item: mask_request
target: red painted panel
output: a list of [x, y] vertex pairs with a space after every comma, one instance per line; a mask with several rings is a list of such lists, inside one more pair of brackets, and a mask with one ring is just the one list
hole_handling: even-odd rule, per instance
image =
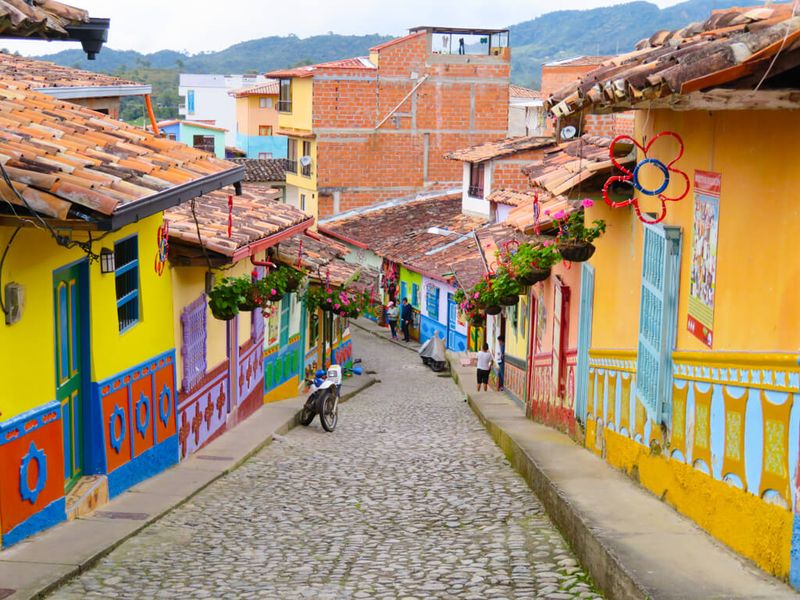
[[[102, 412], [103, 418], [102, 427], [105, 443], [105, 451], [107, 459], [107, 472], [110, 473], [130, 460], [131, 455], [130, 417], [128, 405], [128, 387], [123, 387], [102, 398]], [[118, 417], [114, 419], [114, 433], [110, 428], [111, 419], [117, 406], [124, 415], [123, 439], [118, 452], [112, 444], [112, 435], [120, 435], [120, 425]]]
[[[64, 477], [63, 436], [61, 423], [55, 410], [51, 413], [47, 413], [39, 420], [38, 416], [28, 421], [21, 421], [17, 436], [9, 432], [10, 441], [0, 445], [0, 523], [4, 534], [64, 495]], [[46, 457], [46, 481], [34, 504], [22, 498], [20, 492], [20, 469], [23, 457], [28, 454], [32, 442]], [[39, 473], [37, 460], [32, 460], [29, 465], [28, 475], [29, 487], [34, 488]], [[45, 422], [40, 428], [34, 429], [37, 423]]]
[[[175, 377], [174, 372], [175, 365], [171, 357], [167, 357], [165, 366], [155, 373], [156, 404], [156, 409], [154, 414], [157, 416], [156, 423], [157, 439], [159, 443], [176, 434], [175, 409], [176, 392], [174, 388]], [[162, 416], [166, 416], [166, 423], [162, 420]]]
[[154, 446], [154, 435], [153, 420], [155, 416], [153, 411], [154, 405], [152, 397], [152, 368], [146, 367], [134, 373], [134, 381], [131, 387], [132, 411], [132, 427], [134, 447], [134, 456], [138, 456]]

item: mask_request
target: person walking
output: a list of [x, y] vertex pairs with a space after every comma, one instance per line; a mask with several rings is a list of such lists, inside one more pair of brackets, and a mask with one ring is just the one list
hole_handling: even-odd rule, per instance
[[492, 355], [489, 351], [489, 347], [487, 343], [484, 343], [481, 351], [478, 352], [477, 359], [477, 391], [481, 392], [481, 386], [483, 386], [483, 391], [488, 391], [488, 386], [489, 376], [493, 359]]
[[391, 332], [391, 339], [396, 340], [398, 339], [397, 334], [398, 318], [399, 320], [400, 311], [393, 301], [389, 301], [387, 308], [387, 318]]
[[505, 352], [505, 340], [502, 334], [497, 338], [498, 346], [496, 362], [498, 367], [498, 391], [502, 391], [504, 388], [504, 370], [505, 362], [504, 358]]
[[404, 342], [410, 342], [410, 327], [413, 320], [413, 310], [411, 306], [408, 302], [407, 298], [403, 298], [401, 311], [402, 329], [404, 337]]

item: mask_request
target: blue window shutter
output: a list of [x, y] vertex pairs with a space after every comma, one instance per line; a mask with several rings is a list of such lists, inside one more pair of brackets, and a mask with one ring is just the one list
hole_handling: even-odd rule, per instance
[[645, 407], [650, 417], [658, 423], [669, 421], [671, 405], [672, 353], [675, 342], [677, 322], [678, 287], [680, 271], [681, 228], [645, 225], [644, 241], [637, 365], [637, 375], [636, 384], [637, 396]]
[[586, 418], [589, 374], [589, 352], [591, 344], [591, 338], [593, 311], [594, 287], [594, 269], [590, 264], [583, 262], [581, 268], [581, 280], [578, 337], [578, 348], [576, 382], [576, 391], [575, 412], [577, 419], [584, 423]]
[[195, 94], [194, 90], [189, 90], [187, 94], [187, 110], [189, 114], [194, 114], [195, 110]]
[[412, 283], [411, 303], [414, 308], [419, 307], [419, 287], [416, 283]]
[[400, 297], [399, 299], [401, 303], [404, 298], [407, 298], [407, 284], [405, 281], [401, 281], [400, 286]]

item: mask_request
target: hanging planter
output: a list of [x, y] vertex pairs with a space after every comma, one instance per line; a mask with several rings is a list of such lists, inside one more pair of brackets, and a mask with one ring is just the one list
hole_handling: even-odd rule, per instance
[[584, 262], [590, 259], [597, 248], [592, 243], [588, 242], [565, 242], [559, 241], [557, 245], [558, 250], [564, 259], [571, 262]]
[[499, 305], [493, 305], [495, 306], [490, 306], [485, 309], [485, 312], [489, 315], [498, 315], [502, 311], [502, 307]]
[[302, 282], [304, 277], [304, 273], [295, 269], [280, 267], [287, 269], [287, 275], [286, 279], [285, 290], [287, 293], [294, 292], [298, 290]]
[[502, 306], [513, 306], [519, 304], [519, 295], [510, 295], [508, 296], [501, 297], [499, 301]]
[[551, 268], [541, 269], [534, 266], [527, 274], [518, 276], [517, 280], [522, 284], [526, 286], [531, 286], [548, 279], [551, 274]]
[[209, 293], [209, 307], [214, 318], [221, 320], [228, 321], [236, 317], [240, 310], [240, 306], [248, 304], [248, 295], [253, 288], [253, 284], [249, 276], [245, 277], [227, 277], [218, 282]]
[[485, 324], [485, 316], [478, 314], [470, 317], [469, 320], [469, 324], [473, 327], [483, 327]]

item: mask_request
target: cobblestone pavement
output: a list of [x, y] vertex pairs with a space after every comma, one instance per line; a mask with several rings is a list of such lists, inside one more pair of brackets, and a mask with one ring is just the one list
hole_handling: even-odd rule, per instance
[[54, 593], [52, 599], [129, 598], [407, 599], [450, 598], [469, 599], [600, 598], [534, 495], [489, 438], [452, 381], [432, 374], [412, 353], [356, 329], [354, 346], [367, 369], [376, 371], [381, 381], [340, 407], [339, 425], [333, 434], [324, 433], [317, 420], [308, 428], [299, 427], [277, 440], [245, 464], [121, 546], [93, 568]]

